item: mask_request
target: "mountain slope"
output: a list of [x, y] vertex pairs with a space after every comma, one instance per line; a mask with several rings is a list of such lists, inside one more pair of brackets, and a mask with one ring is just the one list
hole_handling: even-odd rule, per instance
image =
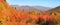
[[16, 7], [17, 10], [24, 10], [24, 9], [29, 11], [34, 9], [38, 11], [43, 10], [41, 11], [46, 11], [52, 9], [48, 7], [38, 6], [21, 6], [15, 5], [11, 5], [9, 6]]
[[48, 11], [51, 11], [60, 12], [60, 6], [54, 8], [50, 10]]

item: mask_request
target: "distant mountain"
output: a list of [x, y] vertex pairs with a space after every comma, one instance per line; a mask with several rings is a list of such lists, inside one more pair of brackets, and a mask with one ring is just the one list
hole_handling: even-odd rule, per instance
[[42, 10], [46, 11], [52, 9], [50, 7], [38, 6], [34, 6], [32, 7], [39, 9], [37, 10]]
[[52, 8], [41, 6], [25, 6], [13, 5], [9, 5], [12, 7], [16, 7], [17, 10], [23, 10], [24, 9], [29, 11], [33, 9], [34, 9], [38, 11], [43, 10], [41, 11], [46, 11], [51, 9]]

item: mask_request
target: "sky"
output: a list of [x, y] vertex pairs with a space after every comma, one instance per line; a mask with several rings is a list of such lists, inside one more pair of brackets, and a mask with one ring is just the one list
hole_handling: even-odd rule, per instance
[[8, 5], [15, 5], [26, 6], [24, 5], [33, 6], [40, 6], [51, 7], [51, 8], [55, 7], [60, 6], [60, 0], [8, 0], [6, 1], [10, 4]]

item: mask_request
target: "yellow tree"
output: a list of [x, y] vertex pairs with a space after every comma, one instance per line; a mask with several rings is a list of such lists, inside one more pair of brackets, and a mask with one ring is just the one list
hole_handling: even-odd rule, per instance
[[38, 12], [34, 9], [33, 8], [30, 12], [30, 14], [37, 15]]
[[52, 18], [53, 16], [57, 22], [58, 23], [60, 23], [60, 13], [59, 13], [56, 11], [52, 11], [51, 14]]

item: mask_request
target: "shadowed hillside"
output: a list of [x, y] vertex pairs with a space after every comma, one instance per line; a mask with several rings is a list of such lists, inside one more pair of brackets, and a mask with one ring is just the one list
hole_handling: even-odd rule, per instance
[[60, 11], [60, 6], [56, 7], [48, 11]]
[[54, 8], [50, 10], [49, 11], [50, 15], [54, 14], [53, 15], [53, 17], [54, 15], [58, 23], [59, 22], [60, 24], [60, 6]]

